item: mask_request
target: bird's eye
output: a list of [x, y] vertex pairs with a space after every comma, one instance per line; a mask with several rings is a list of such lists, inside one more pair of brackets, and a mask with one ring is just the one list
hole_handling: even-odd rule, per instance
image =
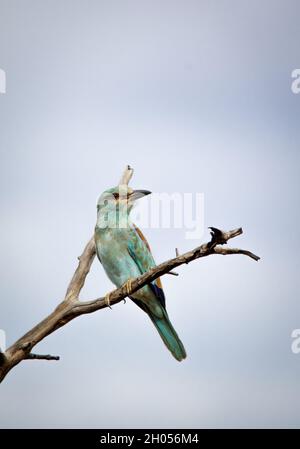
[[113, 195], [116, 200], [119, 199], [119, 193], [113, 193]]

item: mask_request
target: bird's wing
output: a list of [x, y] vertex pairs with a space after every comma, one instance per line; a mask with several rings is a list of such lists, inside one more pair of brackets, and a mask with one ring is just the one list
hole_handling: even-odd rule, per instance
[[[130, 231], [130, 238], [128, 242], [128, 251], [130, 255], [135, 262], [139, 269], [142, 274], [148, 271], [156, 265], [153, 257], [151, 251], [150, 247], [145, 237], [139, 228], [134, 224]], [[149, 285], [156, 297], [159, 301], [161, 305], [165, 308], [165, 296], [163, 291], [162, 284], [159, 277], [149, 284]]]
[[95, 230], [94, 237], [96, 252], [99, 262], [100, 260], [101, 265], [102, 263], [99, 252], [98, 248], [98, 244], [97, 243], [100, 239], [99, 231], [98, 230], [96, 226]]

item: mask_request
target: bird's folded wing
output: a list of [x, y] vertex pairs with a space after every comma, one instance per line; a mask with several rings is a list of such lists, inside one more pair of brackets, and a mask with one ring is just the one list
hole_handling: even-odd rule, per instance
[[[137, 226], [133, 225], [130, 231], [130, 237], [128, 241], [128, 251], [130, 255], [135, 262], [139, 269], [142, 274], [148, 271], [156, 265], [153, 257], [151, 251], [150, 247], [146, 239], [141, 231]], [[160, 302], [165, 309], [165, 298], [160, 278], [158, 278], [149, 284], [149, 285], [156, 297]]]

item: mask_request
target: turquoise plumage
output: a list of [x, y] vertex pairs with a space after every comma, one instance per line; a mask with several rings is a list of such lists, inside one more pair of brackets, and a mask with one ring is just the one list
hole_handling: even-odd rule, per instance
[[[132, 222], [130, 218], [130, 212], [134, 203], [137, 199], [151, 192], [143, 190], [133, 190], [124, 185], [113, 188], [104, 192], [99, 199], [97, 207], [97, 223], [95, 229], [95, 239], [97, 255], [106, 273], [115, 286], [120, 287], [156, 265], [148, 244], [142, 233]], [[160, 279], [157, 279], [129, 296], [143, 311], [147, 313], [155, 326], [164, 343], [176, 359], [180, 361], [186, 357], [185, 349], [170, 321], [165, 307], [165, 298]]]

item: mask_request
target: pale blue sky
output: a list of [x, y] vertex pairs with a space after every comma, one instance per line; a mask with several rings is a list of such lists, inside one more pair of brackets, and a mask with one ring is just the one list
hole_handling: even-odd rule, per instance
[[[101, 192], [117, 182], [125, 164], [129, 163], [136, 169], [132, 186], [158, 192], [205, 192], [205, 225], [227, 229], [243, 226], [245, 234], [233, 243], [262, 255], [260, 263], [239, 256], [207, 258], [178, 269], [180, 276], [163, 279], [169, 315], [188, 352], [188, 359], [179, 365], [167, 352], [146, 316], [131, 302], [76, 320], [42, 342], [35, 351], [61, 355], [61, 362], [24, 362], [12, 371], [0, 388], [0, 427], [277, 427], [300, 427], [300, 356], [291, 352], [291, 331], [300, 327], [298, 242], [299, 202], [300, 95], [291, 93], [291, 71], [300, 67], [300, 3], [292, 0], [146, 1], [0, 0], [0, 67], [6, 71], [7, 93], [0, 96], [1, 276], [1, 328], [6, 330], [9, 344], [49, 313], [63, 296], [81, 250], [92, 233], [96, 217], [96, 199]], [[183, 230], [146, 230], [158, 263], [174, 255], [175, 246], [183, 251], [199, 244], [185, 239]], [[81, 297], [91, 299], [113, 289], [99, 264], [95, 262]]]

